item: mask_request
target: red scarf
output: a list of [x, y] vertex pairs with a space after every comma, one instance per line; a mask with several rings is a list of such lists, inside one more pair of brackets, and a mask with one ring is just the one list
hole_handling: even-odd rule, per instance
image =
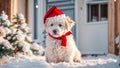
[[59, 37], [56, 37], [52, 36], [49, 32], [48, 34], [49, 36], [55, 39], [61, 40], [61, 46], [66, 47], [67, 38], [65, 37], [67, 36], [73, 33], [69, 31], [70, 32], [68, 32], [65, 34]]

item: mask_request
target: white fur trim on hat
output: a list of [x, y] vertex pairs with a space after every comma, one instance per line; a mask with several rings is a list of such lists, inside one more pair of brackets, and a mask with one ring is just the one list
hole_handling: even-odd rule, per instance
[[64, 20], [65, 16], [66, 18], [65, 14], [62, 14], [60, 15], [48, 18], [47, 19], [48, 21], [52, 21], [55, 20], [53, 21], [61, 19]]

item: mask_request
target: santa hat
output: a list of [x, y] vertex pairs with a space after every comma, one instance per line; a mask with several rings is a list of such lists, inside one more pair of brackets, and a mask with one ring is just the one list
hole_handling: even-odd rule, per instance
[[65, 17], [65, 16], [64, 12], [59, 9], [58, 7], [54, 6], [52, 6], [46, 13], [44, 17], [44, 25], [45, 23], [47, 18], [50, 18], [59, 16], [63, 17], [61, 16]]

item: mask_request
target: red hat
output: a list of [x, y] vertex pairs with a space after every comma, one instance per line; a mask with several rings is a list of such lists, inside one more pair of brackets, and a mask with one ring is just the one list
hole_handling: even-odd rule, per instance
[[46, 13], [44, 17], [44, 25], [46, 20], [46, 19], [52, 17], [64, 14], [63, 11], [61, 11], [58, 7], [54, 6], [52, 6]]

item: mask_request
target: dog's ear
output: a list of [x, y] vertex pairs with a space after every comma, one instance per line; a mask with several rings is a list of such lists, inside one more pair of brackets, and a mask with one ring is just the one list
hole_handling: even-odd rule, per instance
[[44, 26], [46, 31], [47, 31], [48, 27], [48, 19], [46, 19]]
[[75, 23], [72, 19], [71, 20], [69, 16], [66, 16], [65, 23], [66, 21], [66, 26], [68, 31], [71, 30], [72, 26], [73, 27]]
[[47, 18], [44, 25], [46, 26], [44, 27], [47, 27], [48, 19]]

